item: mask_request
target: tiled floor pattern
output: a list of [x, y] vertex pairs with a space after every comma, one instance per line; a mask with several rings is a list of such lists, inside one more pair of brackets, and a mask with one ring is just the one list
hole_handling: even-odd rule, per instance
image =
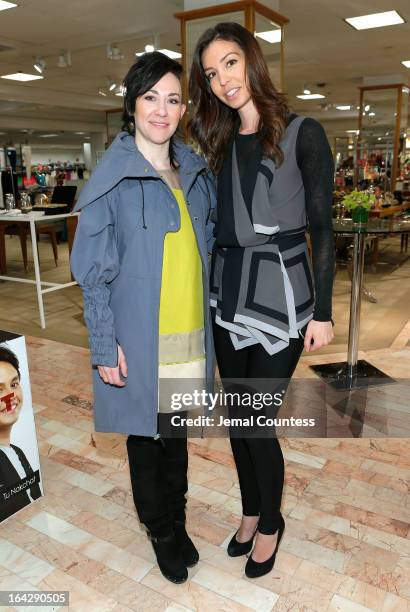
[[[228, 443], [225, 439], [190, 440], [189, 530], [200, 552], [201, 562], [189, 571], [190, 579], [185, 585], [174, 585], [163, 579], [154, 562], [153, 550], [136, 518], [130, 493], [128, 469], [123, 436], [94, 433], [92, 425], [90, 375], [87, 349], [29, 337], [28, 349], [45, 492], [45, 497], [0, 526], [0, 589], [70, 590], [70, 611], [102, 612], [106, 610], [151, 612], [214, 611], [244, 612], [248, 610], [283, 612], [339, 611], [344, 612], [410, 612], [410, 498], [409, 494], [410, 448], [409, 439], [284, 438], [282, 443], [286, 464], [283, 510], [287, 525], [273, 573], [252, 582], [244, 577], [244, 558], [230, 559], [225, 551], [227, 541], [238, 526], [241, 509], [238, 486]], [[410, 324], [404, 327], [390, 348], [362, 355], [392, 375], [404, 377], [410, 368]], [[343, 359], [343, 354], [303, 357], [296, 373], [298, 377], [313, 376], [307, 365], [321, 361]], [[399, 392], [394, 399], [401, 417], [408, 419], [408, 404], [403, 406]], [[396, 387], [389, 387], [393, 399]]]

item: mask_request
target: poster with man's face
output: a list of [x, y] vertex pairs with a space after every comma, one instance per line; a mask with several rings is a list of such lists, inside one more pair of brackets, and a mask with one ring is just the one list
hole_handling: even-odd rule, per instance
[[31, 393], [25, 341], [24, 337], [6, 332], [0, 331], [0, 522], [10, 518], [20, 510], [29, 505], [43, 495], [42, 483]]

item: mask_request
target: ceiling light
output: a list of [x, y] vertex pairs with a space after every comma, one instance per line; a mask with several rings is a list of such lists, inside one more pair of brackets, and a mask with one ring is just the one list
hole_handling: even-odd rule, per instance
[[355, 133], [357, 135], [359, 134], [359, 130], [355, 129], [349, 129], [351, 130], [346, 130], [346, 133]]
[[41, 75], [44, 71], [46, 66], [46, 63], [43, 57], [37, 57], [33, 66], [37, 72], [39, 72]]
[[116, 82], [114, 81], [110, 78], [108, 78], [106, 82], [107, 87], [109, 91], [110, 92], [114, 91], [114, 90], [117, 86]]
[[150, 53], [155, 51], [155, 49], [154, 45], [150, 44], [146, 44], [148, 45], [145, 45], [145, 51], [146, 53]]
[[367, 112], [370, 110], [370, 105], [368, 104], [364, 107], [364, 111]]
[[377, 140], [380, 141], [383, 139], [380, 137], [379, 136]]
[[34, 80], [43, 79], [44, 77], [40, 75], [36, 75], [24, 73], [22, 72], [17, 72], [19, 73], [15, 73], [1, 76], [1, 78], [6, 79], [25, 82]]
[[114, 94], [118, 96], [124, 97], [126, 92], [126, 88], [125, 87], [121, 85], [118, 89], [118, 91]]
[[47, 138], [56, 137], [59, 135], [57, 134], [44, 134], [39, 136], [42, 138]]
[[371, 112], [370, 111], [369, 116], [374, 116], [377, 114], [375, 112]]
[[410, 88], [406, 86], [403, 86], [402, 89], [402, 93], [409, 94], [410, 92]]
[[58, 59], [57, 66], [61, 68], [65, 68], [66, 67], [71, 66], [71, 55], [70, 51], [65, 50], [61, 50]]
[[350, 110], [351, 106], [349, 105], [337, 105], [336, 108], [338, 110], [342, 110], [340, 111], [346, 110]]
[[303, 94], [307, 95], [311, 94], [311, 90], [305, 85], [303, 89]]
[[406, 60], [401, 62], [406, 68], [410, 68], [410, 60]]
[[361, 30], [381, 27], [395, 25], [405, 23], [402, 17], [394, 10], [390, 11], [366, 15], [350, 18], [346, 18], [345, 21], [350, 25], [357, 30]]
[[325, 98], [325, 96], [321, 94], [314, 94], [310, 93], [312, 94], [305, 94], [297, 95], [296, 97], [300, 99], [306, 100], [315, 99]]
[[116, 87], [116, 83], [112, 83], [109, 88], [109, 91], [113, 91]]
[[107, 54], [107, 58], [111, 60], [120, 60], [124, 58], [124, 56], [121, 52], [117, 45], [117, 43], [107, 44], [106, 50]]
[[83, 135], [86, 133], [82, 131], [78, 131], [76, 132], [75, 133], [75, 134], [79, 135]]
[[180, 59], [182, 56], [182, 54], [178, 52], [172, 50], [166, 49], [159, 49], [159, 52], [163, 54], [172, 59]]
[[3, 0], [0, 0], [0, 11], [3, 10], [5, 10], [17, 7], [18, 5], [14, 3]]
[[255, 36], [256, 36], [272, 44], [281, 42], [281, 29], [279, 28], [277, 29], [260, 32], [255, 32]]
[[103, 90], [99, 89], [101, 90], [98, 90], [98, 94], [105, 97], [107, 96], [107, 93]]

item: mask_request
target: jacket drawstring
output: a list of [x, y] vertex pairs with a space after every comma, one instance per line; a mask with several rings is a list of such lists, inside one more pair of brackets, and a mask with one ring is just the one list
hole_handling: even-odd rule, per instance
[[141, 180], [139, 180], [142, 196], [142, 214], [143, 228], [147, 230], [147, 226], [145, 222], [145, 202], [143, 185]]

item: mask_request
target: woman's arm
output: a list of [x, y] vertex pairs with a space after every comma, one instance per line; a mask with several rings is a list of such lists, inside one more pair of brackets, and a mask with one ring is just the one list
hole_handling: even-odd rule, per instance
[[110, 284], [119, 273], [119, 262], [115, 237], [114, 219], [110, 206], [112, 202], [112, 191], [84, 207], [81, 212], [75, 236], [71, 257], [71, 266], [72, 272], [83, 292], [84, 310], [84, 317], [88, 328], [91, 354], [93, 365], [115, 367], [118, 363], [118, 352], [113, 314], [109, 304], [110, 296]]
[[[306, 334], [306, 349], [310, 350], [310, 341], [314, 339], [313, 350], [329, 343], [333, 336], [331, 321], [332, 317], [332, 297], [335, 255], [334, 236], [332, 222], [332, 200], [334, 176], [334, 163], [332, 153], [323, 127], [315, 120], [308, 118], [302, 122], [299, 130], [296, 146], [297, 163], [301, 171], [305, 194], [306, 208], [312, 247], [312, 258], [315, 293], [315, 304], [313, 318]], [[327, 325], [316, 325], [315, 322], [328, 323]]]

